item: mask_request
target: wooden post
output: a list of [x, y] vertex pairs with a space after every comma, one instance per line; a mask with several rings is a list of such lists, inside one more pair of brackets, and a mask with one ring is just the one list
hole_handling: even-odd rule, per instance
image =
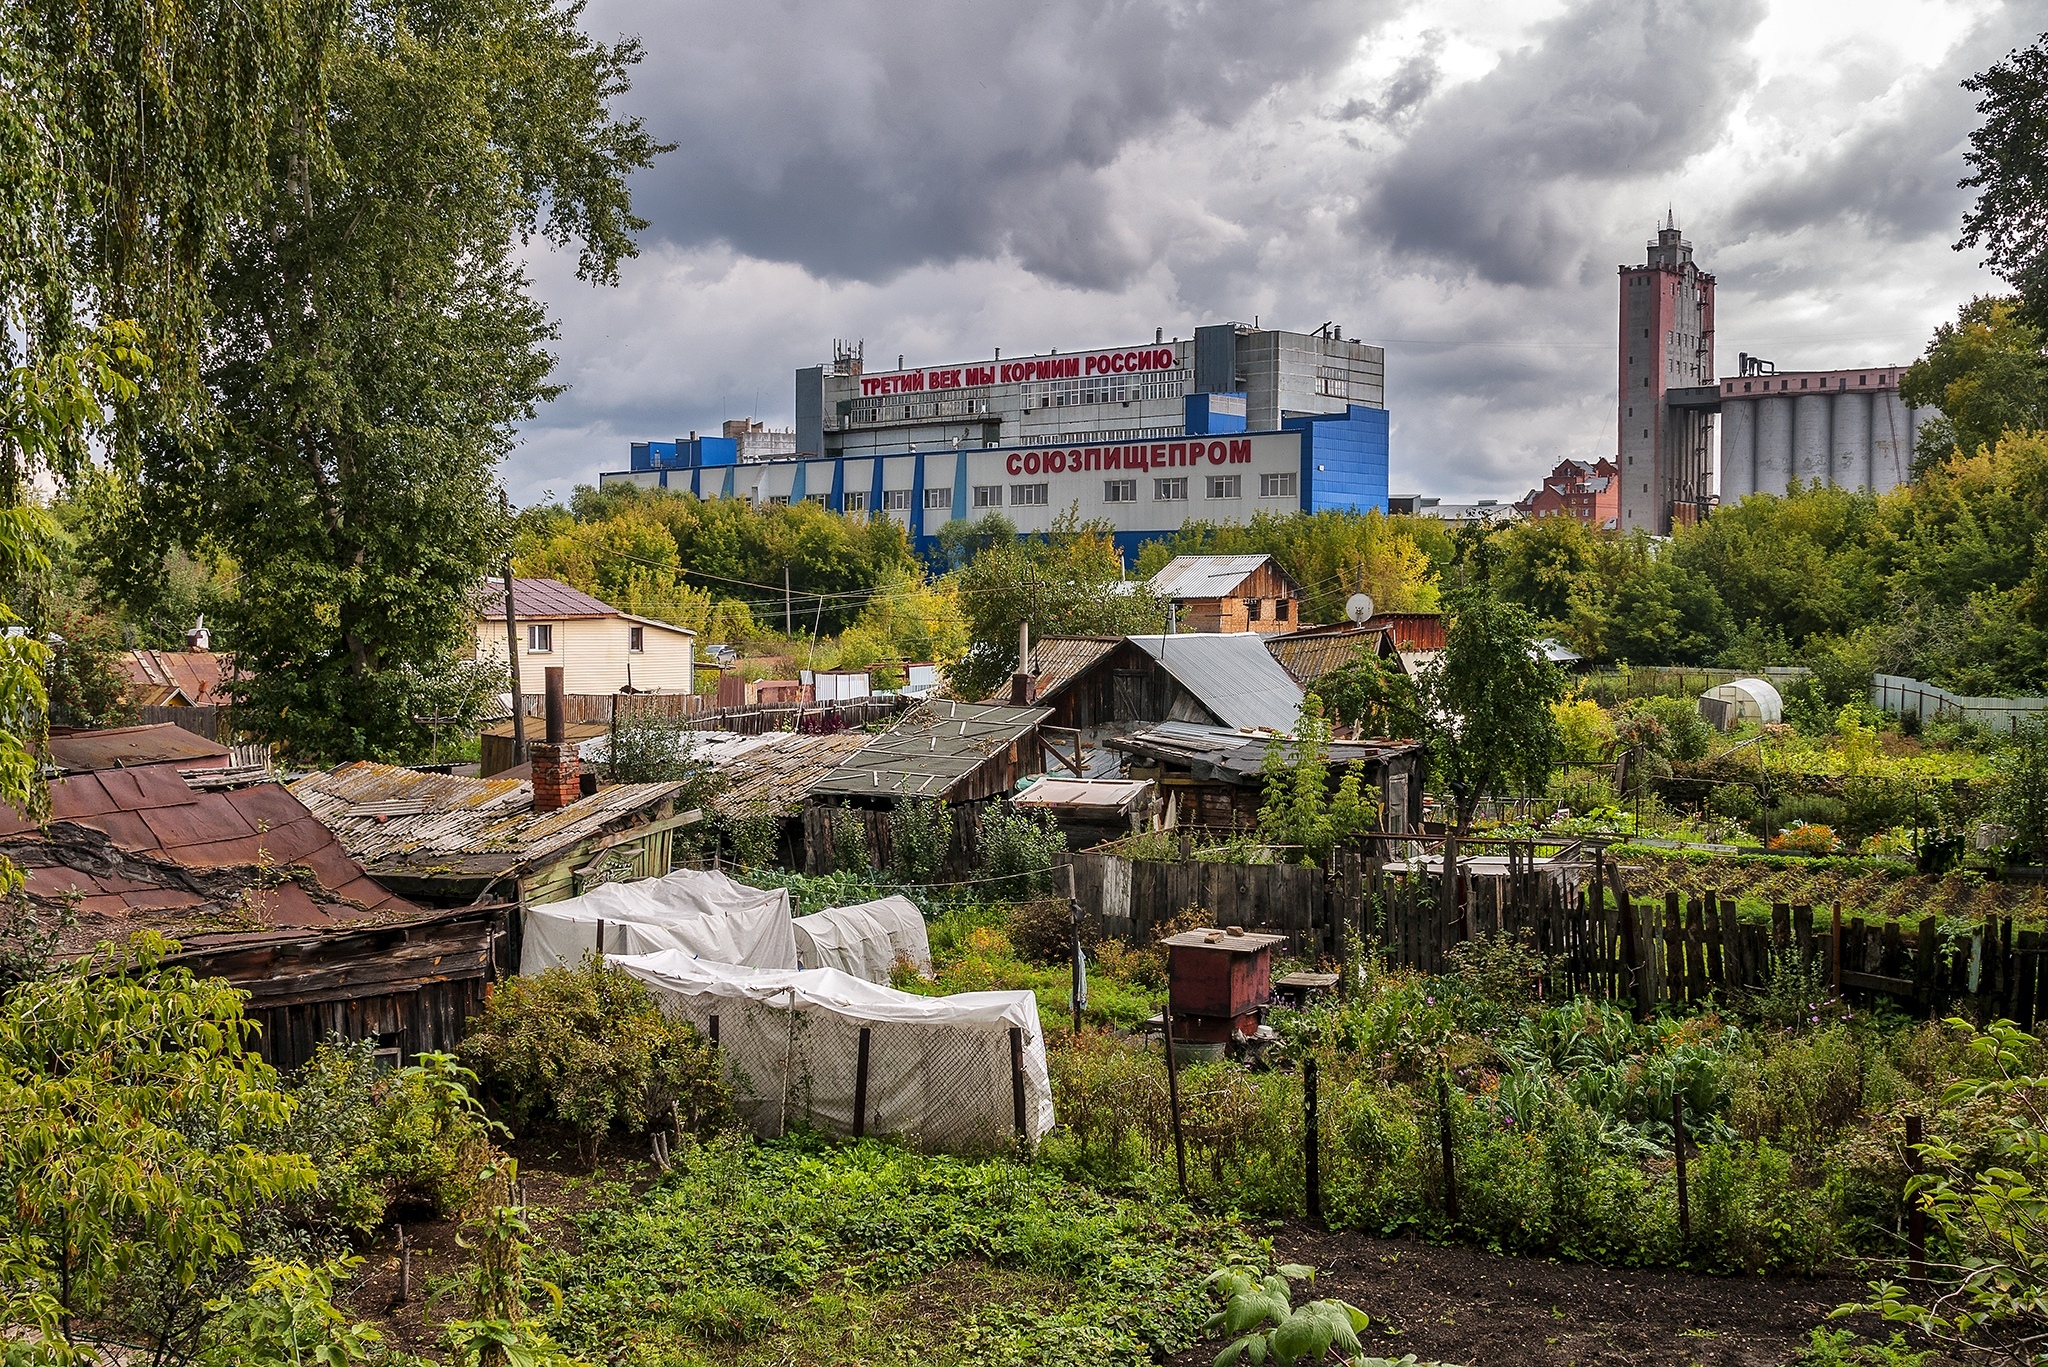
[[1317, 1072], [1316, 1060], [1311, 1057], [1304, 1060], [1303, 1069], [1305, 1118], [1306, 1214], [1310, 1225], [1321, 1226], [1323, 1219], [1321, 1188]]
[[716, 1014], [712, 1014], [709, 1018], [709, 1039], [711, 1048], [715, 1051], [718, 1047], [720, 1035], [720, 1017]]
[[1909, 1275], [1916, 1280], [1925, 1279], [1925, 1210], [1912, 1189], [1912, 1180], [1921, 1174], [1921, 1157], [1918, 1146], [1922, 1143], [1923, 1118], [1918, 1114], [1909, 1114], [1905, 1119], [1908, 1174], [1908, 1245]]
[[1841, 904], [1838, 899], [1832, 909], [1829, 950], [1832, 990], [1835, 997], [1839, 1000], [1843, 991], [1842, 967], [1843, 935]]
[[1081, 1032], [1083, 1012], [1086, 1006], [1085, 983], [1081, 941], [1081, 910], [1076, 893], [1074, 866], [1070, 858], [1065, 867], [1069, 912], [1071, 924], [1070, 947], [1070, 1001], [1072, 1012], [1072, 1033], [1077, 1039]]
[[1170, 1119], [1175, 1148], [1177, 1178], [1182, 1198], [1186, 1202], [1188, 1194], [1185, 1147], [1181, 1116], [1173, 1033], [1173, 1005], [1170, 984], [1162, 1017], [1164, 1032], [1169, 1094]]
[[854, 1104], [852, 1131], [854, 1137], [859, 1138], [865, 1135], [870, 1062], [871, 1028], [863, 1025], [858, 1031]]
[[1445, 1186], [1446, 1214], [1453, 1222], [1458, 1219], [1458, 1208], [1447, 1067], [1439, 1076], [1440, 1144]]
[[1028, 1144], [1028, 1133], [1026, 1117], [1026, 1095], [1024, 1074], [1022, 1028], [1014, 1026], [1009, 1029], [1010, 1052], [1012, 1072], [1014, 1125], [1019, 1145]]
[[1685, 1147], [1686, 1137], [1682, 1086], [1675, 1085], [1673, 1097], [1673, 1119], [1678, 1218], [1682, 1241], [1688, 1244], [1690, 1239], [1687, 1170]]
[[410, 1294], [411, 1250], [407, 1240], [404, 1226], [400, 1223], [397, 1227], [397, 1232], [400, 1256], [400, 1280], [399, 1299], [401, 1303], [409, 1302]]
[[[512, 763], [514, 767], [527, 762], [521, 679], [520, 644], [518, 637], [514, 583], [509, 551], [503, 563], [503, 576], [509, 668], [510, 668], [513, 748]], [[501, 490], [501, 505], [509, 519], [509, 504]]]

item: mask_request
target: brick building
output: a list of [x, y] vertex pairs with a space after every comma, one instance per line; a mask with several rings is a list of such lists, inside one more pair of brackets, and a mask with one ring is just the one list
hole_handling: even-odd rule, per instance
[[1560, 462], [1544, 481], [1515, 505], [1526, 518], [1573, 516], [1593, 530], [1615, 530], [1619, 525], [1621, 499], [1618, 466], [1605, 458], [1594, 462], [1570, 459]]

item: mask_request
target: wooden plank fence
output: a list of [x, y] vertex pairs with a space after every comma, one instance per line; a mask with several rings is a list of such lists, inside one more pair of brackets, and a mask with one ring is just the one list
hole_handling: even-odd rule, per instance
[[1776, 903], [1768, 925], [1738, 918], [1736, 900], [1719, 892], [1631, 896], [1622, 870], [1596, 846], [1542, 861], [1531, 846], [1495, 842], [1495, 857], [1476, 868], [1454, 853], [1457, 878], [1445, 880], [1440, 862], [1373, 859], [1363, 850], [1340, 850], [1327, 869], [1289, 864], [1249, 865], [1196, 860], [1133, 860], [1098, 851], [1070, 854], [1077, 897], [1095, 933], [1143, 944], [1189, 908], [1202, 907], [1210, 923], [1285, 933], [1295, 954], [1337, 957], [1347, 928], [1388, 965], [1441, 974], [1457, 944], [1479, 936], [1524, 936], [1548, 962], [1546, 996], [1585, 994], [1629, 1003], [1644, 1014], [1661, 1004], [1696, 1005], [1764, 989], [1778, 970], [1805, 964], [1822, 995], [1887, 996], [1906, 1009], [1940, 1014], [1968, 1001], [1982, 1015], [2008, 1017], [2029, 1030], [2048, 1014], [2048, 937], [1999, 916], [1945, 935], [1935, 918], [1874, 922], [1803, 904]]

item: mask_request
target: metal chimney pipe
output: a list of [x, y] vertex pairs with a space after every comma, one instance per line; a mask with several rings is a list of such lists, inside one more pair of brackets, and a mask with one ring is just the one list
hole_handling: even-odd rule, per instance
[[545, 669], [545, 741], [548, 745], [557, 746], [564, 744], [566, 736], [565, 720], [564, 671], [562, 666], [550, 666]]

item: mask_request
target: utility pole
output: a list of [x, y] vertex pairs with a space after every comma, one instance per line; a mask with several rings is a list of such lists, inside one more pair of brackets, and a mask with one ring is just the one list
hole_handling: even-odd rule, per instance
[[785, 564], [785, 636], [793, 636], [793, 620], [791, 596], [789, 567]]
[[[513, 759], [514, 767], [527, 761], [519, 649], [512, 563], [509, 547], [503, 562], [506, 627], [511, 684]], [[509, 519], [509, 501], [501, 489], [501, 509]]]

